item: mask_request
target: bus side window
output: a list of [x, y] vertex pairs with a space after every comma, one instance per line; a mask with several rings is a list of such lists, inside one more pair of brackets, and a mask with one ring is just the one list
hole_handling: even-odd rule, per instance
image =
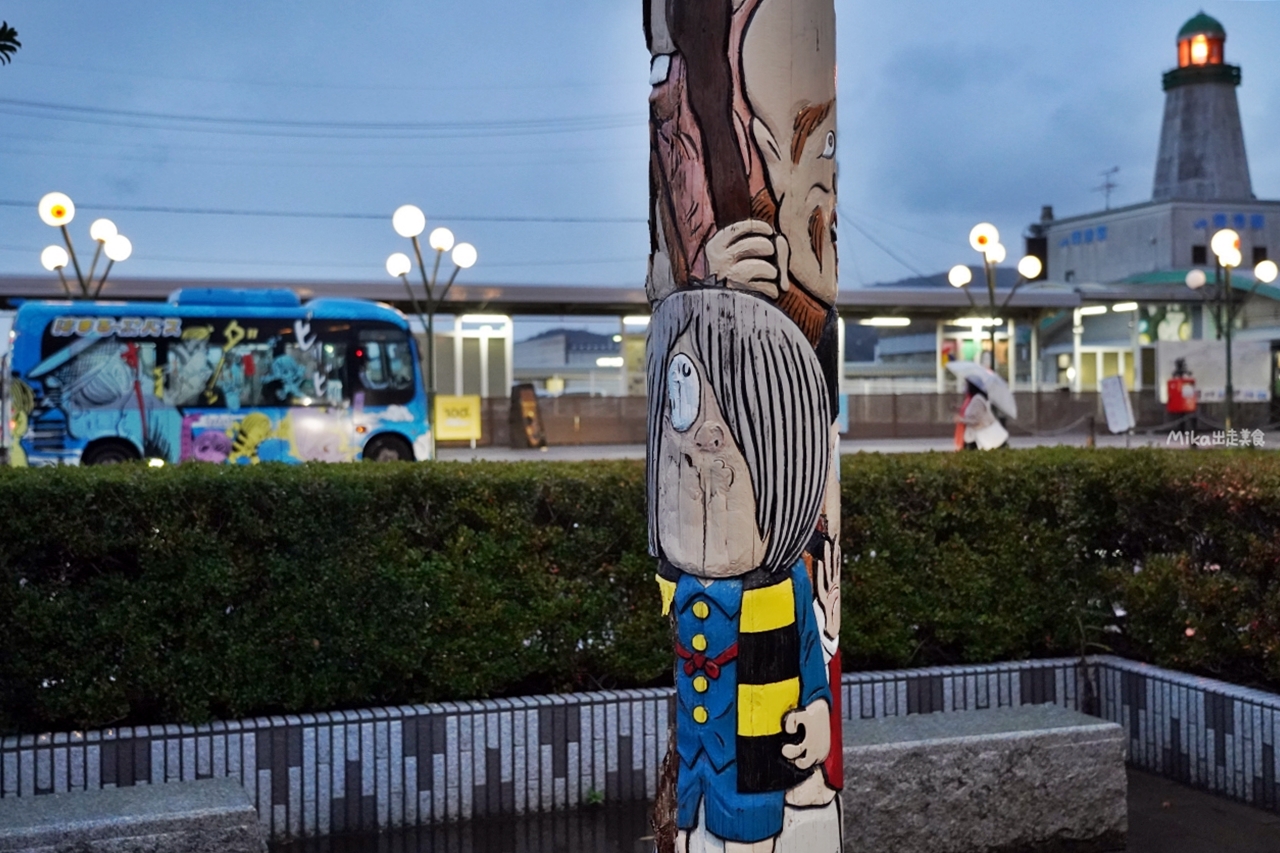
[[205, 401], [202, 396], [213, 374], [213, 366], [210, 362], [210, 335], [213, 326], [196, 326], [185, 329], [180, 340], [170, 341], [167, 346], [167, 364], [165, 388], [166, 402], [176, 406], [203, 405]]
[[349, 397], [346, 387], [346, 328], [321, 329], [316, 335], [305, 340], [305, 347], [296, 342], [292, 335], [281, 335], [270, 374], [270, 384], [266, 387], [264, 405], [293, 406], [345, 406]]
[[349, 400], [350, 394], [346, 386], [346, 365], [347, 343], [343, 341], [325, 341], [320, 345], [321, 357], [318, 371], [315, 375], [316, 391], [317, 400], [328, 406], [345, 406]]
[[414, 367], [412, 350], [408, 337], [402, 330], [383, 330], [364, 330], [360, 332], [356, 351], [360, 384], [366, 394], [366, 403], [371, 405], [407, 404], [414, 396]]
[[156, 365], [156, 343], [120, 339], [112, 336], [103, 338], [73, 354], [70, 345], [63, 350], [64, 359], [39, 377], [47, 390], [56, 389], [62, 406], [70, 410], [82, 410], [102, 408], [119, 408], [136, 402], [138, 394], [154, 396], [155, 385], [153, 376]]
[[183, 329], [181, 340], [168, 340], [164, 374], [165, 399], [169, 404], [180, 407], [224, 408], [232, 412], [272, 404], [266, 392], [273, 365], [273, 346], [272, 327], [276, 321], [256, 319], [231, 319], [223, 317], [189, 325]]

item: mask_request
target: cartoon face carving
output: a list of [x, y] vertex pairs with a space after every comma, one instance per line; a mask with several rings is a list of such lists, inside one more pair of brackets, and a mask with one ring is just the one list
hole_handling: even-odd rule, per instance
[[[742, 44], [742, 64], [745, 92], [753, 114], [751, 132], [763, 158], [770, 188], [778, 205], [776, 226], [789, 245], [790, 277], [827, 305], [834, 304], [836, 290], [835, 209], [836, 187], [835, 33], [834, 6], [827, 0], [761, 0]], [[779, 68], [779, 57], [786, 57], [790, 67]]]
[[[770, 301], [733, 290], [702, 288], [679, 291], [667, 297], [653, 313], [647, 348], [650, 400], [648, 473], [650, 488], [650, 550], [682, 571], [707, 579], [733, 577], [760, 568], [773, 572], [789, 570], [811, 536], [820, 513], [830, 458], [830, 408], [821, 366], [800, 330]], [[771, 378], [785, 360], [795, 360], [786, 383]]]
[[686, 351], [687, 341], [679, 340], [667, 372], [668, 412], [664, 419], [660, 444], [661, 466], [658, 484], [658, 536], [668, 560], [682, 570], [703, 578], [733, 577], [750, 571], [759, 565], [766, 550], [755, 521], [756, 504], [746, 459], [734, 441], [713, 394], [701, 394], [704, 383], [702, 372]]

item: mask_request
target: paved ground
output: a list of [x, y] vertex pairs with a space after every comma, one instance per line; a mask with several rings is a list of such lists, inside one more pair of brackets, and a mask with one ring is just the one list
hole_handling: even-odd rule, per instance
[[[485, 460], [496, 461], [573, 461], [619, 459], [644, 459], [644, 445], [582, 445], [553, 447], [542, 450], [518, 450], [502, 447], [467, 449], [443, 449], [439, 451], [439, 459], [455, 461]], [[842, 443], [842, 452], [847, 454], [862, 452], [896, 453], [937, 451], [954, 452], [954, 439], [887, 439], [881, 440], [847, 441]], [[1099, 435], [1095, 441], [1099, 447], [1128, 447], [1150, 446], [1186, 449], [1175, 443], [1170, 443], [1166, 436], [1123, 436]], [[1013, 437], [1010, 446], [1017, 448], [1063, 445], [1084, 447], [1087, 439], [1085, 435], [1073, 435], [1041, 437]], [[1267, 434], [1264, 448], [1271, 450], [1280, 449], [1280, 432]]]
[[1129, 774], [1129, 819], [1130, 829], [1128, 853], [1277, 853], [1280, 849], [1280, 815], [1246, 806], [1233, 801], [1191, 789], [1158, 776], [1131, 770]]
[[[641, 803], [582, 811], [480, 821], [385, 834], [345, 836], [271, 847], [272, 853], [435, 853], [461, 851], [468, 853], [648, 853], [647, 807]], [[1129, 770], [1129, 841], [1126, 853], [1280, 853], [1280, 816], [1186, 787], [1151, 774]]]

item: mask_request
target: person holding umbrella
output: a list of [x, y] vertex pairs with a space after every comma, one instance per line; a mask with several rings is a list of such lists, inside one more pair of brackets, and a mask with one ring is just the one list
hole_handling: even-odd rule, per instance
[[951, 362], [947, 367], [959, 377], [965, 380], [966, 396], [957, 419], [958, 427], [963, 424], [962, 447], [968, 450], [988, 450], [1008, 447], [1009, 434], [997, 416], [997, 409], [1016, 418], [1016, 403], [1007, 385], [998, 375], [981, 365], [963, 362]]

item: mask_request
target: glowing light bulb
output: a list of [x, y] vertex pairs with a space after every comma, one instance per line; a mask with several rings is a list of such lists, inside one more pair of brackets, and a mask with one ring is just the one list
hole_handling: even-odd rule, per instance
[[386, 269], [389, 275], [393, 277], [399, 277], [408, 273], [411, 269], [411, 262], [406, 254], [397, 252], [392, 254], [387, 258], [386, 265]]
[[1255, 268], [1255, 277], [1257, 280], [1267, 284], [1274, 282], [1280, 272], [1280, 268], [1275, 261], [1269, 260], [1263, 260]]
[[413, 205], [403, 205], [396, 210], [393, 215], [393, 227], [397, 234], [403, 237], [410, 238], [420, 235], [425, 228], [426, 224], [425, 214], [417, 207]]
[[38, 210], [40, 217], [45, 224], [56, 227], [68, 224], [73, 220], [75, 213], [75, 205], [68, 196], [59, 192], [51, 192], [42, 197], [38, 206]]
[[1195, 36], [1192, 41], [1191, 48], [1191, 60], [1194, 65], [1203, 65], [1207, 64], [1209, 56], [1209, 47], [1207, 39], [1205, 35], [1201, 34]]
[[111, 220], [104, 218], [99, 218], [92, 223], [90, 227], [90, 234], [91, 238], [98, 242], [104, 243], [119, 232], [116, 226]]
[[996, 265], [1004, 262], [1007, 256], [1007, 251], [1003, 244], [996, 243], [988, 248], [986, 252], [987, 259], [991, 264]]
[[989, 223], [980, 223], [971, 230], [969, 239], [972, 248], [976, 251], [985, 253], [991, 246], [999, 243], [999, 234], [995, 226]]
[[474, 246], [468, 243], [459, 243], [453, 249], [451, 257], [454, 263], [461, 269], [467, 269], [473, 266], [476, 262], [478, 258], [478, 253]]
[[1041, 261], [1037, 256], [1031, 255], [1026, 255], [1018, 263], [1017, 268], [1020, 275], [1027, 280], [1033, 280], [1037, 278], [1043, 270], [1043, 265]]
[[1239, 235], [1236, 231], [1229, 229], [1223, 229], [1216, 232], [1211, 239], [1211, 247], [1215, 255], [1220, 257], [1232, 250], [1239, 250], [1240, 246], [1240, 239]]
[[454, 234], [447, 228], [441, 227], [433, 230], [429, 236], [428, 240], [430, 247], [434, 250], [444, 252], [448, 252], [454, 247], [455, 241]]
[[104, 247], [104, 252], [111, 261], [116, 262], [121, 262], [127, 260], [131, 255], [133, 249], [131, 242], [124, 236], [120, 234], [116, 234], [105, 242]]
[[55, 245], [50, 245], [43, 250], [40, 257], [42, 266], [49, 271], [54, 271], [65, 267], [69, 261], [69, 257], [67, 252], [63, 247]]
[[953, 287], [960, 288], [972, 282], [972, 272], [968, 266], [962, 265], [956, 265], [948, 272], [948, 281]]

